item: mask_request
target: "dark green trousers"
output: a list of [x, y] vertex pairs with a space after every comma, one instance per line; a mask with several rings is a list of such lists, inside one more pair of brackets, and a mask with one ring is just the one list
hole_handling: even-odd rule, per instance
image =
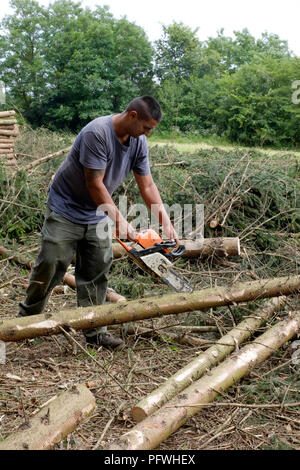
[[75, 224], [47, 208], [43, 227], [41, 233], [42, 241], [40, 251], [30, 276], [30, 282], [26, 294], [26, 299], [19, 304], [19, 312], [21, 316], [37, 314], [42, 312], [46, 304], [52, 289], [61, 282], [75, 252], [76, 254], [75, 274], [77, 289], [77, 306], [99, 305], [105, 302], [108, 280], [107, 276], [112, 263], [113, 256], [110, 236], [104, 240], [97, 237], [96, 230], [97, 225], [83, 225]]

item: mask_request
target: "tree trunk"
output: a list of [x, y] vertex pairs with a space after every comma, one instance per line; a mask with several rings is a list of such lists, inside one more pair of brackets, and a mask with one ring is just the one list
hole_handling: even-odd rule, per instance
[[124, 323], [167, 315], [206, 309], [210, 307], [215, 307], [266, 298], [292, 294], [300, 291], [300, 275], [296, 276], [276, 278], [242, 283], [237, 283], [231, 287], [208, 288], [190, 293], [175, 293], [114, 304], [107, 304], [36, 315], [0, 322], [0, 341], [14, 341], [61, 333], [60, 326], [77, 330], [81, 330], [108, 325]]
[[[55, 153], [47, 155], [41, 158], [36, 160], [24, 167], [24, 170], [27, 171], [37, 166], [50, 160], [61, 156], [69, 152], [71, 148], [72, 147], [68, 147], [66, 148], [61, 150]], [[1, 130], [0, 132], [1, 134]]]
[[91, 414], [95, 407], [95, 397], [85, 385], [79, 384], [73, 386], [70, 390], [64, 392], [42, 408], [40, 412], [26, 422], [13, 434], [0, 443], [0, 450], [45, 450], [50, 449], [67, 435], [73, 431], [79, 424]]
[[228, 333], [215, 342], [216, 343], [204, 352], [197, 356], [194, 360], [190, 362], [183, 368], [179, 370], [165, 382], [137, 404], [133, 407], [132, 412], [133, 418], [138, 422], [142, 420], [156, 411], [165, 403], [183, 390], [193, 382], [198, 379], [210, 368], [216, 365], [235, 349], [237, 344], [240, 344], [246, 340], [262, 325], [264, 321], [271, 317], [275, 311], [281, 308], [287, 301], [287, 297], [279, 297], [271, 300], [261, 309], [255, 313], [255, 315], [244, 320]]
[[300, 312], [293, 317], [280, 322], [237, 353], [233, 354], [218, 366], [213, 369], [210, 374], [206, 375], [184, 390], [184, 393], [176, 397], [153, 415], [145, 419], [110, 445], [107, 450], [147, 450], [154, 449], [204, 407], [208, 403], [212, 402], [218, 395], [238, 381], [257, 365], [263, 361], [290, 339], [299, 331], [300, 321]]
[[[207, 257], [212, 255], [216, 255], [220, 257], [239, 256], [240, 254], [240, 245], [238, 237], [222, 237], [218, 238], [213, 238], [194, 240], [180, 240], [180, 244], [184, 244], [186, 248], [186, 252], [182, 256], [186, 258], [203, 257]], [[115, 259], [125, 256], [127, 256], [127, 251], [123, 248], [121, 244], [117, 243], [113, 243], [113, 254]]]
[[5, 118], [9, 116], [13, 116], [17, 113], [13, 110], [9, 110], [7, 111], [1, 111], [0, 114], [0, 118]]

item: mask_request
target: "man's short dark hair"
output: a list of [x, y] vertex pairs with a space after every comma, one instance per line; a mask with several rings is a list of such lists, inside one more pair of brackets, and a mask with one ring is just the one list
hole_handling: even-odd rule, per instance
[[132, 111], [136, 111], [138, 115], [139, 119], [148, 120], [153, 119], [160, 123], [162, 117], [162, 113], [161, 106], [155, 98], [151, 96], [146, 95], [136, 98], [129, 103], [126, 110], [128, 112]]

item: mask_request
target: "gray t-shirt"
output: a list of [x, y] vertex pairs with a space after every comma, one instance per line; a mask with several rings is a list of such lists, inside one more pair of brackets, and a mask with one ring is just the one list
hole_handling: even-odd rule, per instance
[[150, 174], [147, 140], [144, 135], [137, 138], [130, 137], [129, 146], [122, 145], [116, 136], [113, 125], [112, 116], [103, 116], [95, 119], [82, 129], [75, 140], [71, 150], [66, 158], [59, 168], [51, 185], [46, 205], [51, 209], [74, 223], [83, 224], [95, 224], [105, 217], [104, 213], [96, 216], [97, 206], [93, 201], [85, 184], [84, 167], [95, 169], [106, 169], [103, 182], [111, 196], [115, 190], [124, 180], [131, 170], [140, 175]]

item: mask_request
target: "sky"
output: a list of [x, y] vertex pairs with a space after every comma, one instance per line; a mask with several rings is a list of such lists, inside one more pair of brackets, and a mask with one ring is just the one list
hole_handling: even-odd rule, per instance
[[[198, 37], [202, 41], [211, 36], [215, 37], [218, 30], [223, 27], [226, 35], [233, 36], [234, 29], [240, 31], [247, 27], [251, 34], [257, 38], [265, 31], [277, 34], [283, 40], [287, 40], [290, 48], [296, 55], [300, 56], [300, 40], [299, 36], [300, 26], [300, 0], [144, 0], [82, 0], [81, 4], [92, 8], [97, 5], [108, 5], [112, 14], [117, 18], [124, 16], [130, 21], [134, 22], [145, 30], [151, 42], [159, 39], [162, 33], [161, 24], [169, 25], [174, 21], [183, 23], [193, 29], [199, 28]], [[9, 0], [1, 0], [0, 20], [7, 13], [11, 13], [9, 6]], [[40, 4], [48, 5], [52, 0], [38, 0]]]

